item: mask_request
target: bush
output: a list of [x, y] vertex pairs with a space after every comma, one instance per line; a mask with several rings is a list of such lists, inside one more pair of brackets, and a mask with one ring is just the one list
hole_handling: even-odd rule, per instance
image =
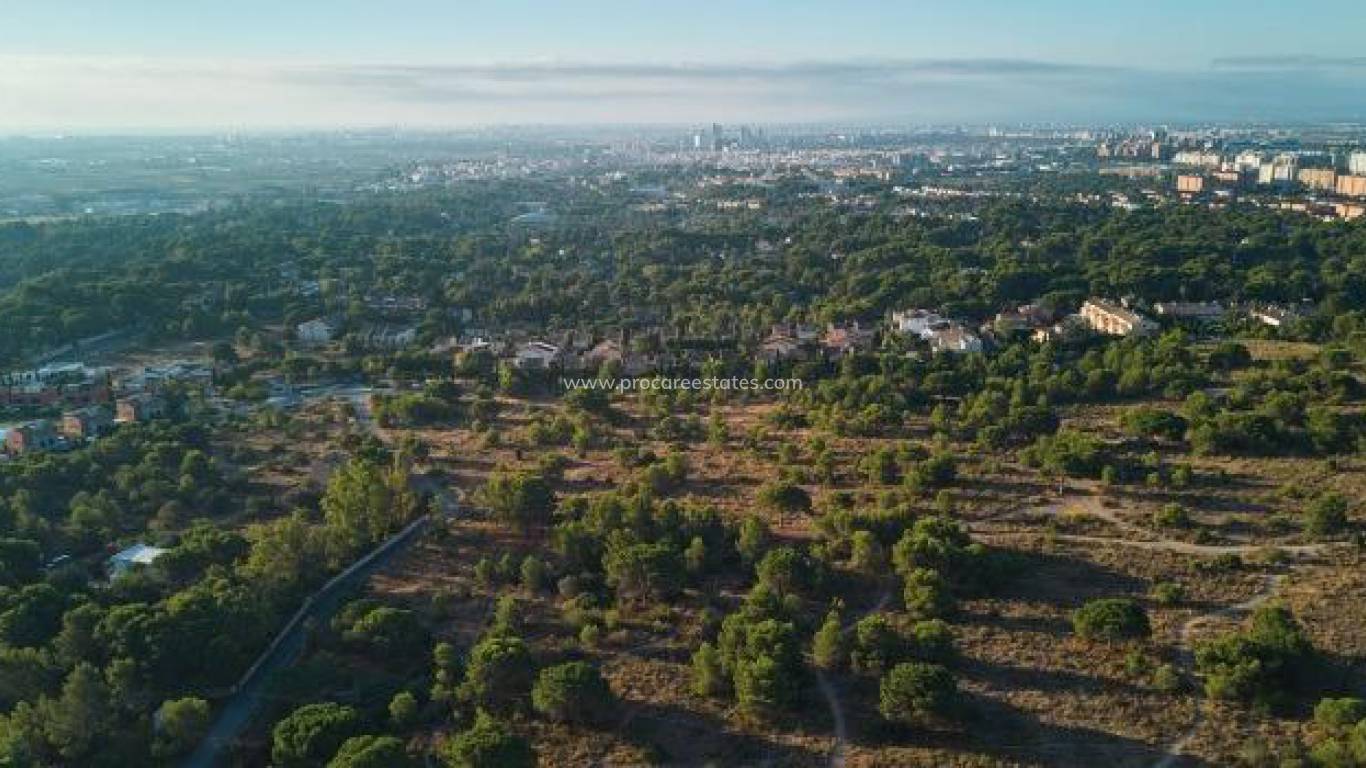
[[1146, 637], [1152, 632], [1146, 613], [1138, 603], [1129, 598], [1105, 598], [1090, 601], [1073, 613], [1072, 620], [1074, 630], [1079, 637], [1090, 640], [1115, 641]]
[[414, 764], [405, 751], [403, 742], [397, 738], [390, 736], [362, 735], [350, 738], [343, 743], [334, 757], [327, 764], [327, 768], [406, 768]]
[[1170, 607], [1181, 602], [1185, 596], [1185, 589], [1181, 584], [1174, 582], [1159, 582], [1153, 586], [1150, 592], [1150, 598], [1159, 605]]
[[1361, 720], [1366, 719], [1366, 702], [1361, 699], [1352, 697], [1342, 698], [1324, 698], [1316, 706], [1314, 710], [1314, 721], [1318, 724], [1327, 728], [1338, 729], [1349, 727]]
[[1262, 705], [1273, 706], [1281, 704], [1300, 681], [1314, 654], [1312, 646], [1289, 610], [1278, 604], [1261, 607], [1254, 615], [1250, 627], [1243, 632], [1230, 634], [1200, 644], [1196, 649], [1196, 667], [1205, 677], [1205, 691], [1212, 698], [1253, 702]]
[[882, 678], [879, 688], [879, 712], [887, 721], [908, 724], [922, 723], [927, 720], [948, 717], [954, 713], [958, 702], [957, 681], [945, 667], [936, 664], [914, 663], [903, 663], [895, 666]]
[[1349, 504], [1346, 499], [1339, 494], [1332, 493], [1319, 496], [1310, 506], [1306, 513], [1305, 526], [1306, 531], [1312, 535], [1320, 537], [1331, 536], [1345, 529], [1348, 522], [1347, 513]]
[[329, 702], [304, 705], [298, 708], [277, 723], [272, 732], [272, 761], [281, 768], [305, 768], [322, 764], [337, 752], [343, 741], [353, 735], [359, 724], [359, 716], [356, 710], [348, 706]]
[[524, 698], [530, 689], [534, 672], [530, 655], [524, 643], [520, 638], [504, 635], [493, 635], [485, 638], [475, 645], [470, 654], [465, 683], [466, 692], [480, 705], [498, 710], [511, 708]]
[[391, 725], [396, 729], [402, 730], [414, 724], [417, 718], [418, 708], [418, 702], [416, 697], [412, 692], [402, 691], [393, 696], [388, 706]]
[[587, 723], [601, 722], [609, 715], [614, 705], [614, 695], [596, 667], [581, 661], [552, 666], [541, 671], [532, 690], [532, 702], [534, 710], [549, 719], [562, 722], [569, 721]]
[[1157, 527], [1176, 528], [1183, 528], [1190, 525], [1191, 519], [1188, 511], [1179, 504], [1171, 503], [1165, 505], [1153, 514], [1153, 522]]
[[451, 768], [535, 768], [536, 756], [529, 742], [513, 732], [507, 724], [480, 710], [471, 728], [463, 732], [447, 743], [442, 753], [443, 761]]

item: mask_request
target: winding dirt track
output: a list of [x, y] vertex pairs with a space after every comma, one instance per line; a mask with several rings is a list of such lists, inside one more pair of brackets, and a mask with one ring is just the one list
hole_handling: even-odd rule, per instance
[[[1278, 574], [1267, 576], [1262, 590], [1246, 601], [1193, 617], [1183, 624], [1180, 633], [1181, 662], [1188, 675], [1194, 675], [1194, 660], [1193, 635], [1196, 628], [1214, 619], [1235, 617], [1251, 612], [1274, 596], [1284, 576]], [[1167, 747], [1165, 756], [1155, 764], [1153, 768], [1173, 768], [1184, 755], [1186, 748], [1195, 737], [1204, 721], [1203, 707], [1197, 702], [1195, 718], [1187, 730]]]

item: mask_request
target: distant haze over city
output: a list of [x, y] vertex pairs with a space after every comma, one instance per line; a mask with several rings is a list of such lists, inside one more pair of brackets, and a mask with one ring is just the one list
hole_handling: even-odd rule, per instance
[[249, 0], [209, 12], [151, 0], [112, 4], [75, 0], [10, 9], [0, 36], [0, 133], [372, 127], [440, 128], [498, 124], [684, 123], [722, 119], [733, 122], [894, 121], [933, 123], [1001, 121], [1111, 122], [1116, 121], [1360, 120], [1365, 114], [1366, 58], [1359, 54], [1366, 13], [1355, 3], [1321, 2], [1309, 14], [1295, 7], [1212, 2], [1195, 5], [1159, 2], [1135, 9], [1076, 2], [980, 3], [959, 9], [938, 3], [695, 3], [681, 4], [514, 2], [490, 10], [416, 1], [376, 4], [352, 2], [271, 4]]

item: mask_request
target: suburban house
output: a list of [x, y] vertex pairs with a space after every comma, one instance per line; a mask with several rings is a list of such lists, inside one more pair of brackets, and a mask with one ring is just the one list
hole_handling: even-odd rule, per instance
[[44, 420], [36, 420], [9, 429], [5, 438], [5, 448], [11, 455], [21, 455], [34, 452], [54, 450], [62, 444], [59, 436], [50, 421]]
[[929, 342], [932, 349], [937, 352], [961, 354], [982, 351], [983, 345], [981, 338], [964, 327], [957, 325], [931, 330]]
[[1036, 304], [1025, 304], [998, 313], [990, 325], [990, 329], [1001, 335], [1007, 335], [1024, 331], [1030, 331], [1047, 326], [1054, 319], [1054, 313]]
[[168, 550], [162, 548], [139, 543], [131, 546], [111, 556], [107, 564], [107, 572], [110, 579], [115, 579], [129, 572], [138, 567], [144, 567], [150, 565]]
[[61, 432], [68, 438], [74, 440], [84, 440], [99, 436], [108, 431], [113, 425], [113, 419], [110, 411], [107, 407], [100, 405], [93, 405], [64, 413], [61, 424]]
[[338, 324], [331, 320], [324, 318], [317, 318], [299, 324], [296, 328], [297, 339], [302, 343], [310, 345], [324, 345], [332, 341], [336, 336], [339, 330]]
[[1086, 301], [1082, 306], [1079, 314], [1092, 330], [1103, 334], [1116, 336], [1145, 335], [1156, 330], [1156, 324], [1139, 313], [1118, 304], [1102, 299], [1093, 298]]
[[164, 399], [160, 396], [148, 393], [140, 393], [117, 400], [115, 421], [119, 423], [134, 423], [146, 421], [164, 416], [166, 412], [166, 404]]
[[515, 352], [513, 362], [514, 366], [520, 369], [546, 369], [559, 366], [563, 360], [563, 353], [558, 346], [543, 341], [531, 341], [518, 346]]
[[928, 334], [932, 329], [949, 325], [949, 320], [930, 310], [922, 309], [910, 309], [892, 313], [891, 321], [894, 329], [899, 333], [916, 336], [928, 340]]
[[848, 325], [829, 324], [820, 341], [821, 345], [828, 354], [839, 355], [845, 355], [871, 348], [876, 335], [874, 329], [862, 328], [856, 321]]
[[769, 363], [775, 363], [790, 360], [804, 359], [807, 355], [803, 344], [793, 337], [780, 336], [767, 338], [760, 346], [756, 354], [759, 359]]

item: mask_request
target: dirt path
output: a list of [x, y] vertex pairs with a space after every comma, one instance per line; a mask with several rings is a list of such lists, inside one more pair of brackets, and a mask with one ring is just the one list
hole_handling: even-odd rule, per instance
[[[1204, 614], [1194, 616], [1183, 624], [1180, 633], [1181, 663], [1188, 675], [1194, 676], [1194, 658], [1193, 637], [1195, 629], [1215, 619], [1236, 617], [1251, 612], [1274, 596], [1285, 575], [1268, 575], [1262, 590], [1248, 600]], [[1153, 768], [1174, 768], [1185, 754], [1186, 749], [1196, 736], [1204, 722], [1203, 699], [1197, 702], [1195, 717], [1188, 729], [1167, 747], [1165, 756], [1155, 764]]]
[[[818, 687], [828, 703], [835, 729], [835, 740], [830, 753], [830, 765], [834, 768], [844, 768], [844, 751], [847, 740], [847, 724], [842, 705], [835, 687], [823, 669], [815, 668]], [[884, 591], [874, 606], [860, 614], [857, 618], [847, 621], [840, 634], [847, 636], [854, 628], [859, 620], [868, 615], [882, 610], [891, 599], [891, 591]]]
[[[1098, 495], [1091, 493], [1069, 494], [1059, 500], [1029, 508], [1027, 512], [1052, 517], [1059, 517], [1076, 511], [1111, 524], [1123, 532], [1132, 534], [1137, 538], [1125, 538], [1078, 534], [1055, 534], [1056, 540], [1092, 544], [1111, 544], [1149, 550], [1161, 550], [1196, 556], [1214, 556], [1231, 554], [1249, 555], [1272, 548], [1288, 554], [1303, 555], [1320, 553], [1332, 547], [1333, 543], [1277, 545], [1247, 543], [1227, 544], [1203, 544], [1162, 537], [1160, 533], [1150, 530], [1126, 520], [1115, 511], [1105, 506]], [[970, 532], [981, 537], [1006, 536], [1012, 533], [992, 529], [990, 524], [1003, 518], [995, 517], [989, 521], [969, 523], [967, 527]]]

